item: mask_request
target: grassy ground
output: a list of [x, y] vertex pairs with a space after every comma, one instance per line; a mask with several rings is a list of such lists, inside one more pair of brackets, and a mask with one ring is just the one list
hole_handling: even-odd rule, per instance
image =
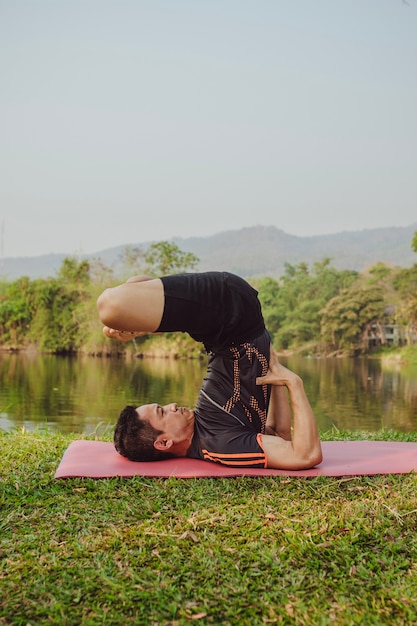
[[[19, 432], [0, 436], [1, 457], [0, 484], [0, 624], [27, 625], [53, 624], [66, 625], [181, 625], [193, 623], [226, 625], [289, 624], [299, 625], [354, 624], [417, 624], [417, 474], [346, 479], [323, 478], [307, 479], [292, 478], [168, 479], [54, 480], [53, 475], [65, 448], [75, 436]], [[400, 434], [379, 433], [377, 439], [401, 438]], [[347, 433], [334, 433], [323, 438], [347, 438]], [[401, 437], [417, 441], [417, 435]]]

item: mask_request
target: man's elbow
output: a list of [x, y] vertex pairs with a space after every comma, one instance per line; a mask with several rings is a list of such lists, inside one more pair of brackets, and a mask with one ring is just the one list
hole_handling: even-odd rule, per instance
[[300, 469], [310, 469], [318, 465], [322, 462], [323, 458], [322, 450], [320, 445], [314, 450], [312, 451], [301, 460], [302, 466]]
[[[320, 443], [308, 448], [301, 449], [294, 448], [293, 442], [283, 442], [278, 446], [273, 445], [272, 437], [267, 440], [268, 446], [266, 450], [267, 462], [267, 467], [273, 469], [302, 470], [312, 469], [323, 461], [323, 457]], [[265, 446], [265, 439], [263, 439], [264, 444]]]

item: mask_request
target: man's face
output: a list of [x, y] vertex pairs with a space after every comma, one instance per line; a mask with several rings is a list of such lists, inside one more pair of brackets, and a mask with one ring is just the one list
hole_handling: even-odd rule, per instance
[[184, 407], [178, 407], [176, 403], [173, 403], [163, 406], [155, 404], [142, 405], [136, 409], [139, 419], [148, 421], [153, 428], [162, 432], [162, 436], [175, 442], [183, 440], [191, 425], [194, 421], [194, 411]]

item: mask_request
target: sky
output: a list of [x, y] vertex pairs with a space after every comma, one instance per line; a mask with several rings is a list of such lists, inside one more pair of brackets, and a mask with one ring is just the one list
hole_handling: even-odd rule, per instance
[[36, 256], [50, 253], [89, 254], [116, 246], [183, 237], [200, 237], [256, 225], [275, 226], [290, 234], [306, 236], [372, 228], [417, 224], [417, 0], [0, 0], [0, 257]]

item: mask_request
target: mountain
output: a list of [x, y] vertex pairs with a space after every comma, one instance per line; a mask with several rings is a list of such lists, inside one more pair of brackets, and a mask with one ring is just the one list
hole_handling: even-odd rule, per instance
[[261, 276], [266, 275], [277, 277], [283, 274], [286, 262], [293, 264], [304, 262], [310, 264], [330, 256], [333, 265], [339, 269], [353, 269], [359, 271], [379, 261], [404, 267], [408, 267], [417, 261], [417, 257], [411, 248], [411, 242], [417, 227], [417, 223], [408, 227], [371, 229], [358, 231], [348, 231], [335, 234], [304, 237], [290, 235], [274, 227], [259, 226], [221, 233], [207, 238], [174, 239], [180, 248], [195, 253], [201, 260], [199, 269], [227, 269], [245, 277]]
[[[408, 267], [417, 262], [417, 255], [411, 250], [411, 242], [417, 227], [416, 223], [407, 227], [382, 228], [340, 232], [335, 234], [301, 237], [288, 234], [276, 227], [258, 226], [223, 232], [207, 237], [177, 238], [172, 239], [182, 250], [194, 253], [200, 260], [198, 271], [217, 270], [227, 270], [247, 278], [263, 276], [271, 276], [276, 278], [283, 274], [286, 262], [294, 265], [304, 261], [309, 265], [326, 257], [331, 257], [333, 266], [339, 269], [351, 269], [360, 271], [379, 261], [403, 267]], [[56, 274], [65, 256], [73, 256], [62, 254], [50, 254], [34, 257], [5, 258], [0, 261], [0, 276], [12, 281], [21, 276], [27, 276], [31, 278], [49, 277]], [[80, 259], [99, 259], [106, 265], [116, 269], [125, 246], [119, 246], [88, 255], [81, 255]], [[150, 242], [132, 244], [145, 250], [149, 246]]]

